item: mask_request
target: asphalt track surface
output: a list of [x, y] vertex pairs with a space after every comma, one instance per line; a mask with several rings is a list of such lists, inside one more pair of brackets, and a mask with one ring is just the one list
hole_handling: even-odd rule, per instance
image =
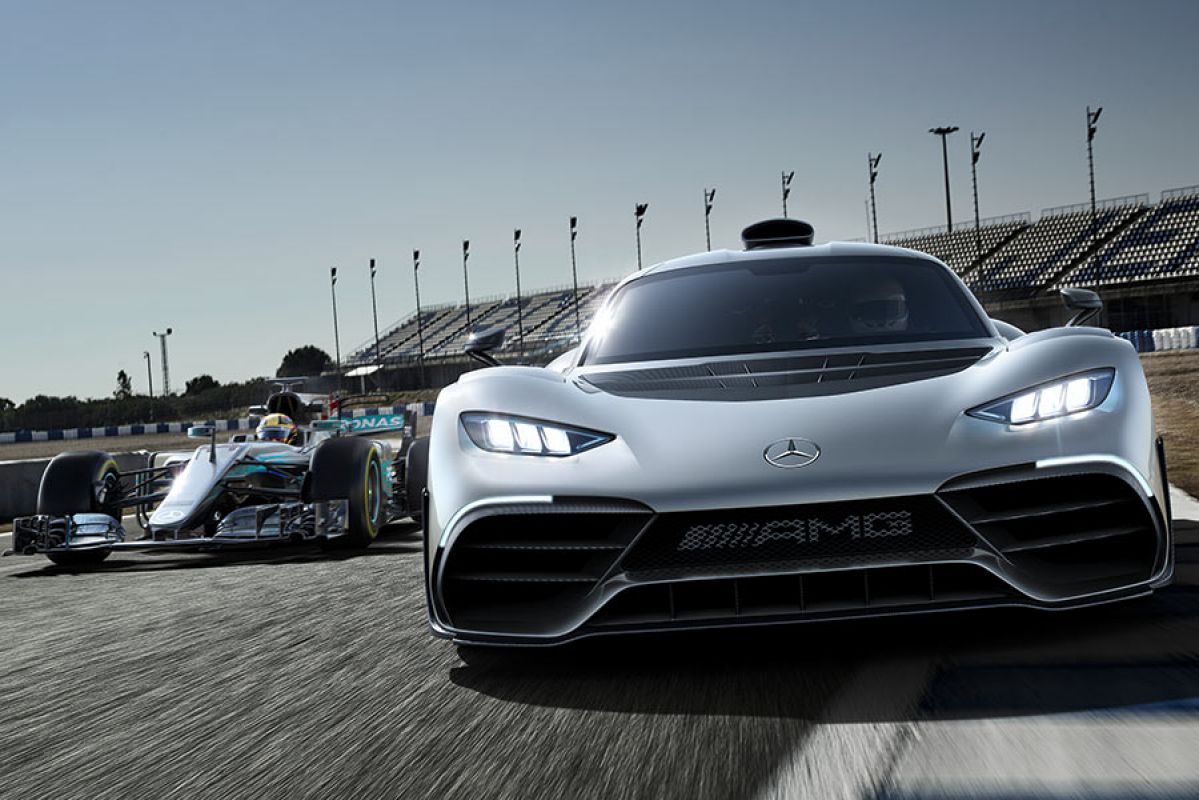
[[[1001, 611], [700, 634], [601, 639], [550, 652], [462, 659], [452, 644], [431, 637], [426, 627], [418, 541], [411, 530], [396, 528], [362, 554], [333, 557], [307, 547], [237, 554], [115, 554], [100, 571], [78, 573], [53, 567], [39, 556], [0, 560], [0, 798], [614, 797], [647, 798], [806, 797], [925, 798], [939, 797], [1188, 796], [1199, 784], [1199, 726], [1192, 723], [1191, 699], [1199, 696], [1199, 524], [1181, 522], [1179, 583], [1151, 598], [1111, 607], [1059, 614]], [[1099, 739], [1080, 754], [1064, 753], [1039, 772], [1029, 748], [1080, 747], [1073, 732], [1093, 723]], [[1122, 730], [1167, 742], [1142, 756], [1117, 737]], [[1151, 772], [1158, 761], [1173, 771], [1158, 793]], [[1021, 744], [1025, 754], [996, 765], [996, 753]], [[1087, 759], [1108, 762], [1110, 775], [1087, 765]], [[1104, 747], [1123, 755], [1105, 760]]]

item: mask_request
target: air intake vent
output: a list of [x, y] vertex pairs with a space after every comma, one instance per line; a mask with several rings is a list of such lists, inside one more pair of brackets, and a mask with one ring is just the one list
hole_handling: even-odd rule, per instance
[[639, 585], [622, 591], [591, 619], [590, 628], [644, 627], [648, 625], [683, 626], [688, 624], [754, 622], [776, 619], [796, 619], [847, 616], [884, 611], [921, 610], [1000, 603], [1014, 595], [1005, 583], [977, 565], [968, 564], [937, 564], [914, 566], [885, 567], [793, 575], [760, 576]]
[[598, 500], [557, 502], [552, 506], [507, 507], [503, 513], [481, 518], [467, 525], [449, 551], [443, 573], [442, 596], [451, 621], [459, 628], [509, 633], [540, 633], [557, 628], [573, 617], [652, 515], [649, 510], [635, 504]]
[[1145, 505], [1127, 482], [1106, 473], [1058, 476], [960, 489], [942, 490], [941, 496], [986, 540], [1044, 594], [1057, 596], [1109, 589], [1149, 579], [1154, 563], [1156, 551], [1155, 525]]
[[782, 218], [763, 221], [746, 227], [742, 232], [742, 239], [747, 250], [751, 250], [782, 247], [811, 246], [814, 238], [814, 228], [810, 223], [800, 220]]
[[747, 401], [832, 395], [890, 386], [952, 374], [970, 367], [989, 352], [990, 348], [943, 348], [895, 352], [842, 351], [825, 354], [748, 359], [737, 358], [673, 367], [596, 372], [585, 375], [582, 380], [608, 393], [623, 396], [696, 401]]

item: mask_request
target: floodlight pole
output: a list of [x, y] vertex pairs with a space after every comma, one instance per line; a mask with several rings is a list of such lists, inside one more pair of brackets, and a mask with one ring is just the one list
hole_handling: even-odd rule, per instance
[[571, 216], [569, 224], [570, 232], [570, 245], [573, 287], [573, 298], [574, 312], [576, 323], [576, 337], [581, 339], [581, 329], [578, 290], [577, 268], [575, 242], [577, 235], [577, 216]]
[[148, 350], [143, 352], [143, 356], [146, 362], [148, 387], [148, 394], [151, 400], [153, 399], [152, 373], [150, 352]]
[[790, 171], [781, 171], [781, 178], [782, 208], [784, 218], [788, 217], [788, 198], [791, 190], [790, 187], [795, 174], [794, 170]]
[[369, 263], [372, 307], [376, 350], [375, 351], [375, 364], [381, 366], [381, 357], [375, 287], [376, 265], [375, 259], [371, 258]]
[[639, 271], [642, 269], [642, 256], [641, 235], [640, 233], [643, 222], [644, 216], [648, 208], [648, 203], [640, 203], [635, 205], [636, 236], [637, 258], [637, 267]]
[[710, 215], [713, 207], [713, 203], [716, 192], [715, 188], [710, 190], [704, 189], [705, 228], [706, 246], [708, 251], [711, 251], [710, 224]]
[[170, 395], [169, 373], [169, 365], [166, 338], [173, 333], [173, 328], [167, 327], [165, 333], [159, 333], [155, 332], [152, 334], [160, 339], [163, 381], [163, 388], [162, 393], [165, 398]]
[[340, 351], [339, 330], [335, 287], [337, 279], [337, 267], [330, 267], [330, 273], [332, 306], [335, 340], [335, 351], [338, 389], [340, 390], [342, 386], [342, 371], [340, 355]]
[[1093, 139], [1097, 130], [1097, 122], [1104, 108], [1098, 107], [1093, 113], [1088, 105], [1086, 109], [1087, 121], [1087, 145], [1089, 180], [1091, 215], [1091, 228], [1092, 248], [1095, 244], [1097, 239], [1097, 223], [1096, 200], [1093, 154]]
[[972, 130], [970, 134], [971, 142], [971, 161], [975, 230], [976, 261], [981, 258], [982, 252], [977, 178], [976, 165], [979, 159], [981, 145], [985, 136], [985, 132], [979, 133], [976, 137]]
[[520, 278], [520, 266], [519, 255], [521, 244], [521, 229], [514, 229], [514, 238], [513, 243], [516, 280], [518, 322], [518, 329], [520, 353], [521, 357], [524, 357], [523, 316], [521, 287]]
[[947, 151], [947, 136], [959, 130], [958, 126], [942, 126], [940, 127], [930, 128], [929, 132], [941, 138], [943, 153], [944, 181], [945, 187], [947, 222], [947, 231], [951, 233], [953, 229], [952, 212], [951, 208], [949, 174]]
[[419, 276], [420, 254], [420, 250], [413, 250], [413, 268], [418, 327], [418, 341], [419, 345], [418, 356], [419, 374], [422, 387], [424, 386], [424, 349], [423, 318], [419, 290]]
[[469, 292], [469, 286], [468, 271], [467, 267], [469, 255], [469, 240], [463, 240], [462, 246], [463, 256], [463, 269], [466, 311], [467, 317], [467, 324], [468, 334], [472, 324], [472, 319]]
[[882, 152], [876, 154], [868, 153], [869, 196], [870, 200], [871, 218], [873, 226], [873, 239], [874, 243], [878, 243], [879, 239], [876, 208], [875, 185], [878, 175], [878, 166], [881, 161]]

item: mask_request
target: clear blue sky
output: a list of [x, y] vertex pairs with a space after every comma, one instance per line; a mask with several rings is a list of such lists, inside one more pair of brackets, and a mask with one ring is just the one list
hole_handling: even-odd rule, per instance
[[797, 170], [792, 212], [814, 222], [820, 239], [865, 237], [865, 153], [884, 152], [878, 187], [879, 222], [883, 233], [944, 222], [940, 148], [928, 127], [953, 123], [963, 130], [949, 141], [955, 218], [970, 217], [968, 130], [988, 132], [979, 168], [982, 214], [996, 215], [1086, 200], [1084, 107], [1104, 105], [1096, 147], [1098, 194], [1105, 198], [1198, 183], [1199, 78], [1193, 38], [1199, 29], [1199, 2], [1181, 2], [679, 2], [69, 2], [0, 0], [0, 273], [4, 300], [0, 395], [19, 401], [35, 393], [105, 396], [121, 367], [145, 390], [144, 349], [159, 355], [150, 331], [170, 325], [173, 384], [205, 372], [225, 381], [272, 373], [286, 349], [309, 342], [333, 351], [327, 272], [338, 265], [343, 351], [372, 336], [366, 260], [378, 258], [381, 325], [412, 311], [411, 249], [422, 249], [422, 299], [430, 303], [461, 298], [460, 240], [472, 241], [472, 294], [512, 292], [511, 231], [523, 228], [522, 279], [528, 288], [569, 282], [567, 218], [580, 216], [579, 261], [584, 280], [623, 274], [634, 264], [632, 205], [651, 203], [643, 233], [647, 262], [703, 248], [702, 189], [716, 186], [713, 245], [735, 247], [743, 224], [779, 213], [779, 171]]

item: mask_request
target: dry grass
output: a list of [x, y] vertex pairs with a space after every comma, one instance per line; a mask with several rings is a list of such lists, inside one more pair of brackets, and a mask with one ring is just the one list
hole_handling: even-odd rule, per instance
[[1193, 495], [1199, 496], [1199, 391], [1199, 349], [1147, 355], [1141, 358], [1153, 399], [1154, 409], [1158, 431], [1165, 441], [1169, 476], [1171, 482]]
[[196, 441], [187, 439], [185, 434], [150, 434], [139, 436], [109, 437], [90, 439], [2, 444], [0, 448], [0, 461], [49, 458], [61, 452], [88, 450], [105, 450], [117, 452], [128, 452], [140, 450], [164, 450], [173, 449], [190, 450], [196, 446]]

